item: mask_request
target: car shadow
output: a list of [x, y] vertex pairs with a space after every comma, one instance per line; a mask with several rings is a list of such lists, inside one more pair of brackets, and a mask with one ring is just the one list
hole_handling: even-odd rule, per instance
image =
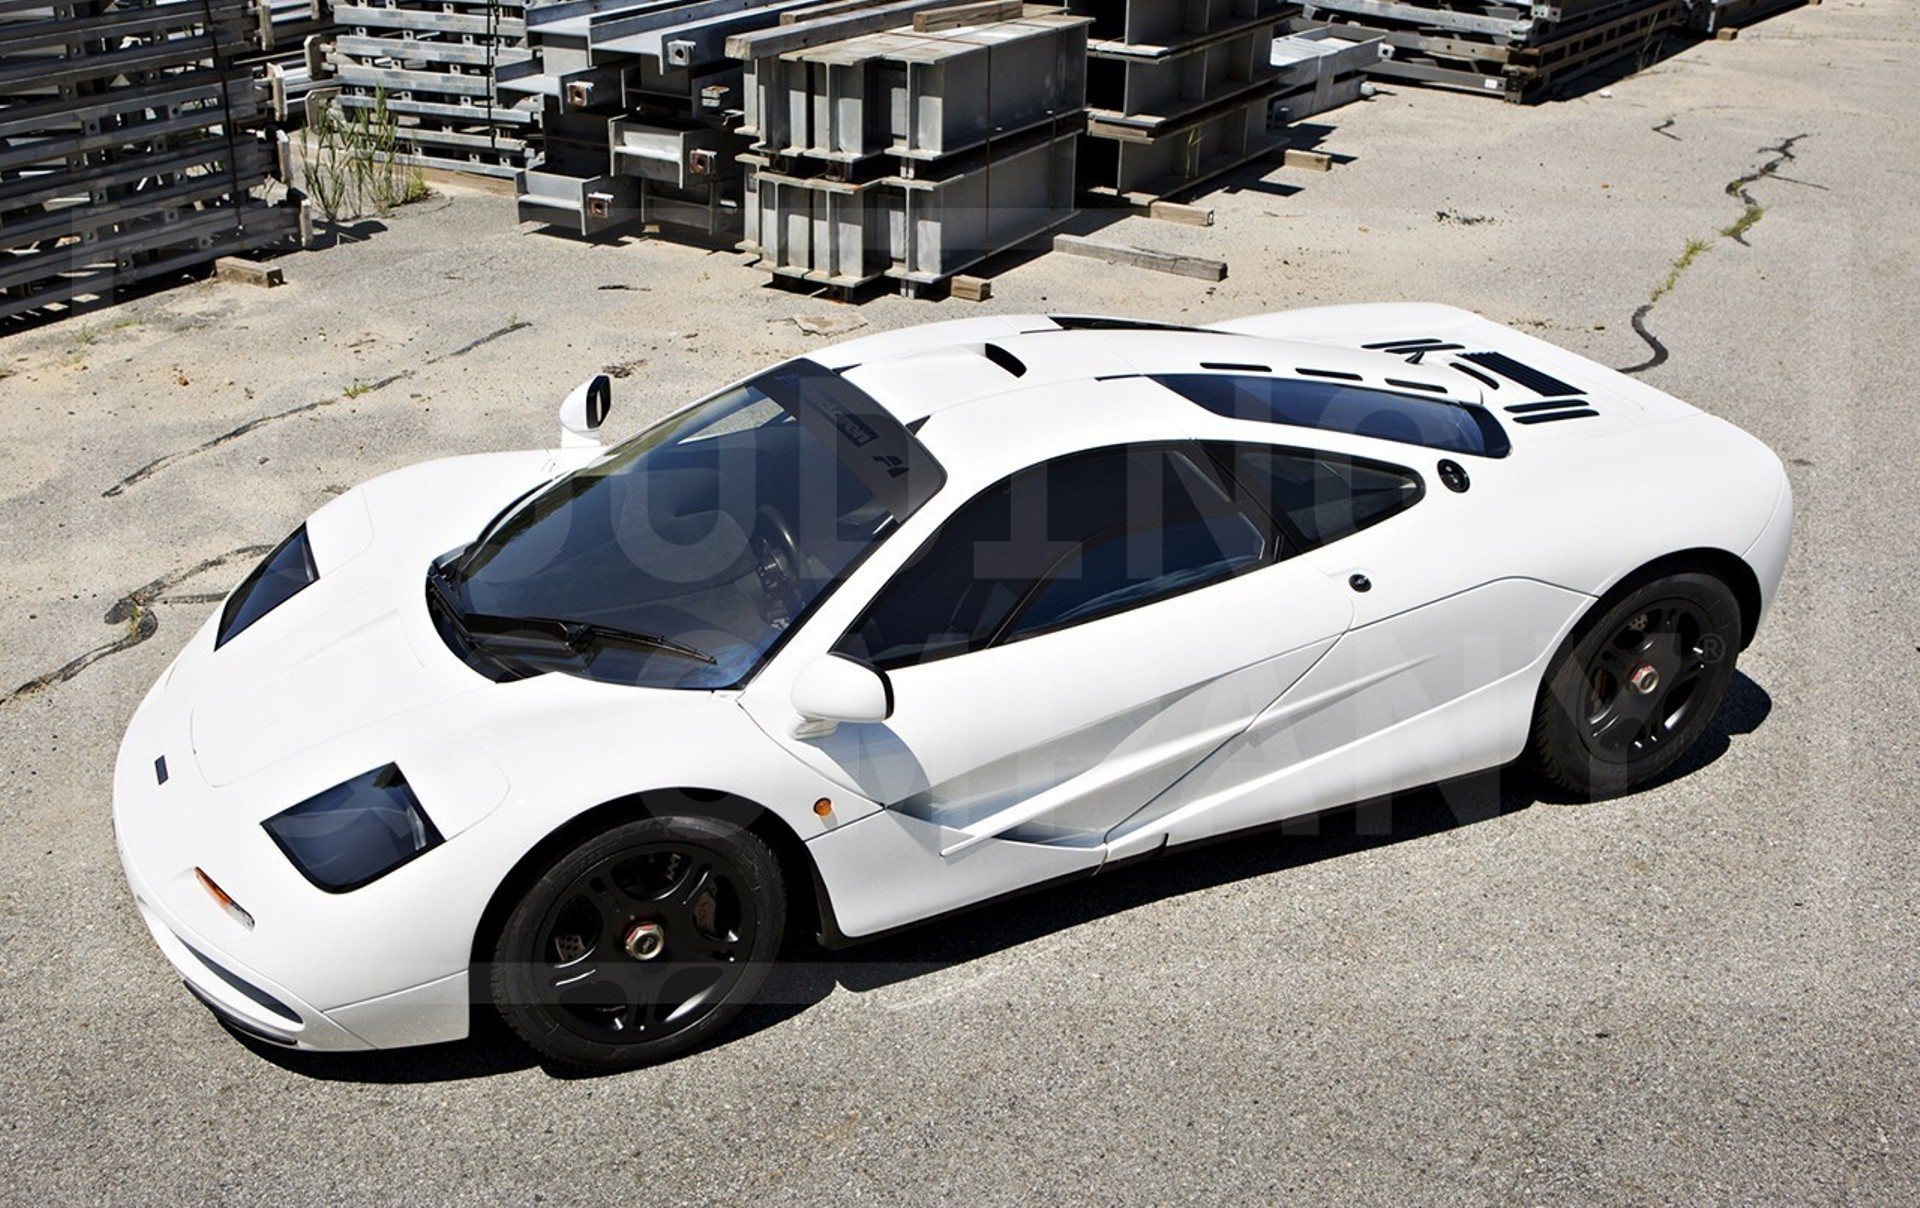
[[[860, 994], [969, 963], [1094, 920], [1245, 880], [1423, 838], [1514, 814], [1537, 805], [1569, 806], [1586, 804], [1546, 786], [1517, 765], [1294, 819], [1257, 831], [1241, 832], [979, 907], [837, 951], [803, 938], [793, 941], [754, 1005], [718, 1036], [721, 1045], [782, 1024], [824, 1000], [838, 988]], [[539, 1066], [556, 1079], [600, 1076], [547, 1066], [520, 1044], [490, 1010], [477, 1008], [473, 1036], [446, 1044], [368, 1053], [324, 1054], [285, 1050], [235, 1032], [236, 1039], [263, 1058], [293, 1073], [318, 1080], [373, 1083], [438, 1082], [487, 1077]], [[1773, 704], [1768, 692], [1744, 673], [1736, 673], [1710, 729], [1652, 789], [1702, 769], [1725, 755], [1736, 737], [1752, 733], [1766, 721]]]

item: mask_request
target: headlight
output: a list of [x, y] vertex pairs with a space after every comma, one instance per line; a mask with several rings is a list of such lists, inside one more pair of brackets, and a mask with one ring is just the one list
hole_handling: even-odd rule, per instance
[[262, 824], [295, 867], [318, 888], [333, 893], [347, 892], [380, 878], [442, 842], [442, 836], [426, 816], [397, 766], [390, 764], [330, 788], [270, 818]]
[[216, 649], [319, 578], [304, 524], [272, 551], [234, 592], [223, 609], [215, 642]]

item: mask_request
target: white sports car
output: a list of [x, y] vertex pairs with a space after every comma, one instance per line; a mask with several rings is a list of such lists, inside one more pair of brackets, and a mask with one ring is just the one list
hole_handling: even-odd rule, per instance
[[1456, 308], [1386, 304], [1284, 312], [1198, 329], [1110, 319], [1005, 315], [938, 324], [845, 342], [750, 377], [603, 452], [604, 378], [569, 396], [559, 450], [450, 458], [380, 477], [323, 506], [246, 578], [155, 685], [132, 718], [116, 767], [114, 821], [127, 877], [150, 932], [190, 989], [234, 1029], [285, 1046], [343, 1051], [454, 1040], [487, 1002], [552, 1062], [609, 1069], [655, 1060], [710, 1039], [757, 992], [788, 933], [854, 940], [1122, 860], [1518, 760], [1583, 797], [1620, 793], [1663, 773], [1705, 730], [1780, 581], [1793, 515], [1777, 457], [1739, 429], [1603, 367]]

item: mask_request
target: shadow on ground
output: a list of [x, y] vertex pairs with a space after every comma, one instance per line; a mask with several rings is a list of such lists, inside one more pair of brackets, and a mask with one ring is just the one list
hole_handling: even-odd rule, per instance
[[[826, 951], [809, 940], [796, 941], [754, 1005], [720, 1035], [719, 1044], [777, 1026], [825, 999], [838, 987], [858, 994], [950, 969], [1084, 923], [1216, 887], [1412, 840], [1517, 813], [1538, 804], [1606, 810], [1605, 803], [1588, 806], [1547, 788], [1513, 767], [1385, 798], [1341, 807], [1255, 832], [1244, 832], [989, 905], [839, 951]], [[264, 1058], [296, 1074], [320, 1080], [378, 1083], [435, 1082], [485, 1077], [528, 1068], [538, 1063], [488, 1008], [476, 1008], [474, 1036], [462, 1042], [365, 1054], [315, 1054], [279, 1049], [236, 1033], [236, 1038]], [[1769, 693], [1743, 673], [1736, 673], [1713, 725], [1680, 762], [1649, 789], [1700, 770], [1726, 754], [1735, 738], [1757, 731], [1772, 710]], [[549, 1068], [554, 1077], [583, 1077], [573, 1071]]]

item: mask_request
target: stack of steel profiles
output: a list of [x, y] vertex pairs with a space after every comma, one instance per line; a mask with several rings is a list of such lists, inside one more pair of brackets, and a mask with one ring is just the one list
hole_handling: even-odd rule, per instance
[[536, 119], [528, 134], [535, 154], [518, 177], [519, 218], [589, 237], [638, 223], [657, 224], [703, 240], [731, 242], [741, 233], [742, 168], [737, 158], [748, 142], [733, 132], [742, 117], [741, 64], [723, 53], [727, 37], [769, 26], [810, 0], [565, 0], [530, 9], [528, 35], [532, 58], [499, 73], [499, 98], [527, 104]]
[[307, 38], [333, 33], [335, 27], [330, 0], [264, 0], [268, 33], [264, 49], [270, 52], [287, 51], [302, 52]]
[[989, 3], [927, 11], [911, 18], [917, 28], [872, 30], [836, 40], [763, 39], [784, 50], [746, 59], [747, 136], [756, 140], [748, 154], [745, 249], [773, 276], [849, 291], [887, 277], [911, 295], [938, 286], [974, 263], [1045, 233], [1074, 213], [1078, 141], [1084, 125], [1087, 19], [1036, 5]]
[[268, 16], [262, 50], [241, 59], [269, 85], [274, 121], [284, 126], [297, 126], [305, 122], [305, 97], [326, 82], [325, 52], [336, 34], [331, 0], [266, 0], [263, 10]]
[[754, 153], [779, 159], [804, 158], [849, 164], [883, 155], [905, 160], [937, 160], [1052, 123], [1083, 108], [1086, 87], [1088, 19], [1038, 10], [1034, 15], [942, 31], [894, 30], [859, 36], [753, 62], [746, 83], [748, 110], [742, 132], [754, 138]]
[[330, 66], [340, 88], [337, 103], [347, 110], [384, 110], [396, 124], [394, 160], [417, 166], [497, 176], [511, 176], [525, 163], [525, 132], [535, 119], [530, 108], [501, 104], [495, 99], [494, 80], [497, 71], [527, 61], [524, 0], [367, 0], [363, 3], [337, 3], [333, 15], [341, 30], [333, 44]]
[[303, 226], [300, 200], [270, 206], [252, 195], [274, 175], [285, 179], [284, 143], [264, 141], [257, 128], [267, 117], [263, 88], [234, 57], [260, 49], [260, 11], [249, 0], [0, 0], [0, 317], [16, 316], [56, 304], [109, 296], [119, 287], [185, 273], [220, 257], [289, 242]]
[[1066, 222], [1075, 211], [1077, 153], [1081, 136], [1076, 122], [1061, 122], [963, 154], [916, 165], [915, 174], [852, 182], [825, 176], [796, 177], [762, 165], [748, 174], [745, 241], [740, 246], [758, 257], [758, 267], [778, 278], [850, 292], [887, 278], [911, 296], [939, 286], [987, 257], [1022, 244]]
[[1269, 107], [1271, 124], [1277, 126], [1306, 119], [1361, 98], [1366, 70], [1383, 56], [1386, 41], [1382, 37], [1360, 35], [1321, 25], [1274, 39], [1269, 58], [1279, 72], [1279, 85]]
[[1089, 194], [1143, 203], [1185, 190], [1274, 149], [1280, 141], [1267, 125], [1269, 102], [1281, 82], [1270, 55], [1277, 23], [1295, 8], [1272, 0], [1069, 0], [1069, 11], [1091, 17], [1088, 139], [1082, 155], [1082, 180]]
[[1666, 37], [1685, 15], [1687, 0], [1561, 0], [1533, 3], [1522, 0], [1306, 0], [1305, 19], [1386, 38], [1386, 55], [1368, 71], [1387, 79], [1467, 90], [1529, 103], [1594, 71], [1626, 60], [1645, 61], [1659, 54]]
[[1688, 26], [1703, 33], [1716, 33], [1723, 29], [1740, 27], [1808, 2], [1808, 0], [1689, 0]]

